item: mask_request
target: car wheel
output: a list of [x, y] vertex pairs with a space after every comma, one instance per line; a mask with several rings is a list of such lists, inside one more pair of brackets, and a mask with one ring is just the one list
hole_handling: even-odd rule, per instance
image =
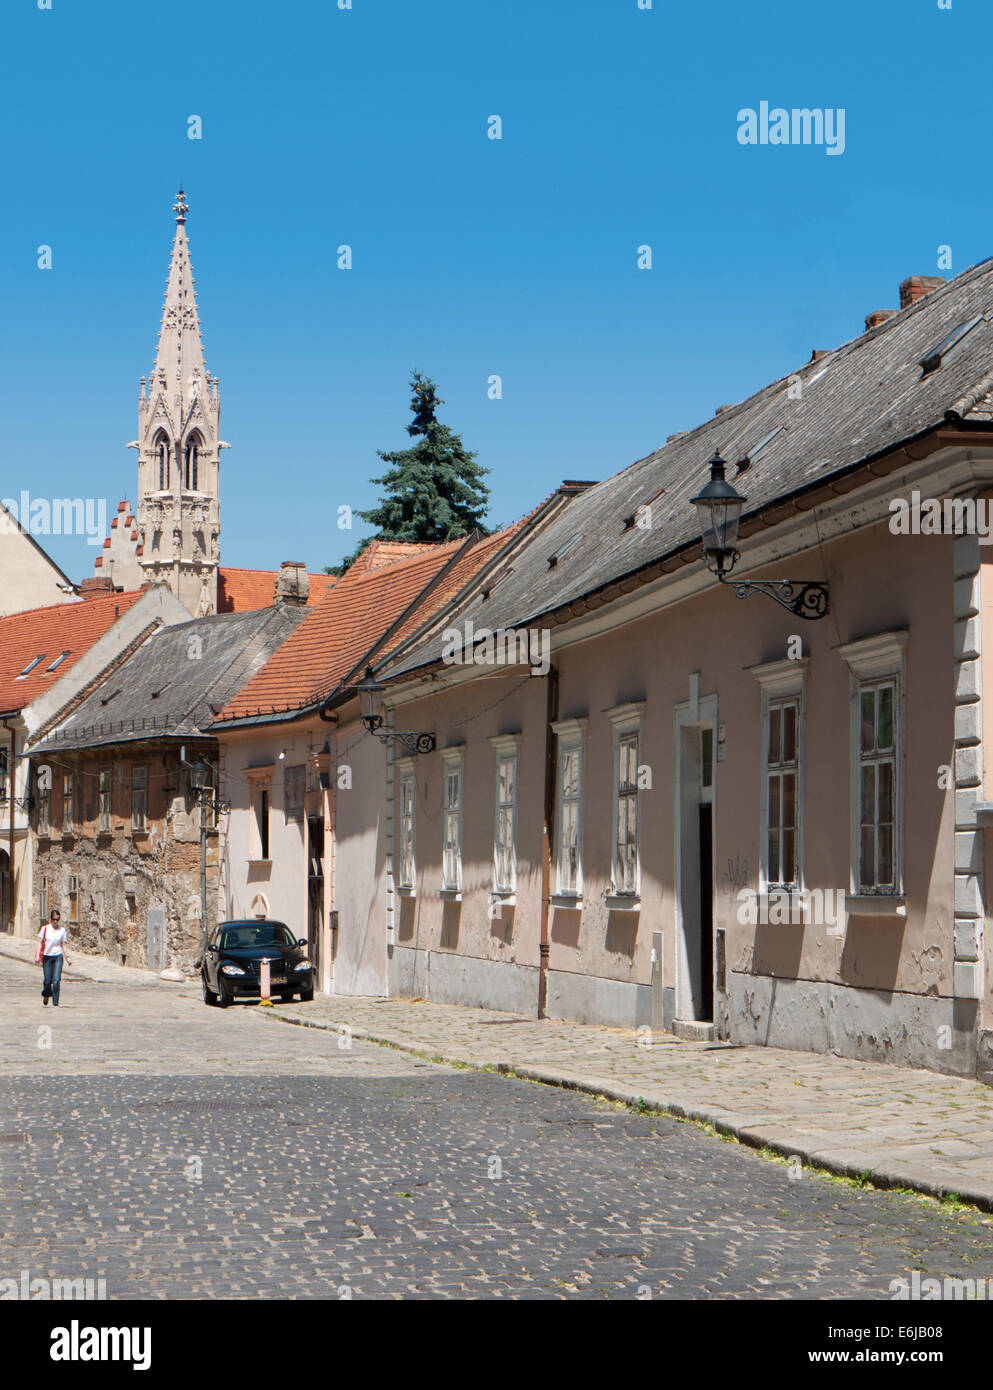
[[218, 1006], [222, 1008], [226, 1008], [231, 1004], [233, 997], [232, 987], [226, 983], [223, 978], [219, 978], [218, 982], [219, 986], [217, 1001]]
[[209, 989], [207, 982], [206, 974], [202, 973], [201, 977], [202, 979], [203, 999], [206, 1004], [212, 1006], [216, 1005], [218, 1001], [218, 997], [216, 993]]
[[308, 989], [299, 991], [299, 997], [301, 1002], [312, 1002], [314, 997], [314, 988], [312, 984]]

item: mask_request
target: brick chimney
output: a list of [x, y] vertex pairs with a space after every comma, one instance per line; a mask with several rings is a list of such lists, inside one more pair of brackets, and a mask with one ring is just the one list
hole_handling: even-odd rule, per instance
[[875, 310], [867, 316], [865, 320], [865, 330], [868, 331], [891, 318], [899, 311], [890, 309]]
[[114, 592], [114, 585], [112, 575], [94, 576], [85, 578], [81, 581], [78, 591], [81, 596], [85, 598]]
[[904, 309], [945, 284], [945, 279], [941, 276], [910, 276], [900, 284], [900, 308]]
[[308, 599], [310, 582], [306, 566], [303, 562], [283, 561], [275, 582], [274, 603], [306, 605]]

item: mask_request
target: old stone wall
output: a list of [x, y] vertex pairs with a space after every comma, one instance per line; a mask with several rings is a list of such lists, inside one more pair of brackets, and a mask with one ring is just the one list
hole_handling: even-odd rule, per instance
[[[35, 878], [38, 920], [57, 906], [77, 950], [102, 954], [116, 963], [156, 970], [172, 967], [193, 975], [202, 950], [203, 930], [200, 901], [200, 811], [188, 793], [177, 751], [142, 748], [125, 755], [119, 746], [103, 755], [62, 757], [54, 771], [49, 834], [37, 833]], [[217, 833], [208, 827], [207, 854], [207, 898], [208, 928], [216, 920]], [[145, 826], [134, 825], [134, 767], [144, 768], [147, 791]], [[110, 829], [100, 827], [100, 773], [108, 769], [112, 778]], [[73, 778], [76, 823], [73, 831], [65, 831], [65, 778]]]

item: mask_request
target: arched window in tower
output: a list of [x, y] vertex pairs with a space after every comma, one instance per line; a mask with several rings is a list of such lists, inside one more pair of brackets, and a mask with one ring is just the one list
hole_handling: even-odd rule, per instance
[[185, 490], [198, 491], [199, 456], [202, 446], [202, 441], [199, 434], [195, 433], [187, 440], [185, 455]]
[[162, 491], [167, 490], [170, 484], [170, 449], [168, 440], [164, 433], [160, 432], [156, 438], [154, 454], [158, 478], [158, 489]]

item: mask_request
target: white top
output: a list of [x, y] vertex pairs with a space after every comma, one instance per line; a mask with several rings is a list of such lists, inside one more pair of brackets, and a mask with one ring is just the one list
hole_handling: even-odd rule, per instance
[[45, 945], [44, 956], [63, 955], [63, 943], [67, 938], [67, 929], [62, 926], [55, 927], [49, 923], [44, 926], [38, 933], [39, 941], [44, 937]]

